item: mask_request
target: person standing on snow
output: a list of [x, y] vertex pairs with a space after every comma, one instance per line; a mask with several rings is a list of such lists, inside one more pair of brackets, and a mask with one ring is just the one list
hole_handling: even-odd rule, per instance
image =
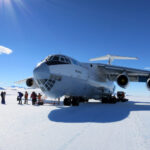
[[41, 100], [42, 96], [39, 92], [38, 97], [38, 105], [43, 105], [44, 103], [42, 99]]
[[18, 92], [19, 96], [18, 94], [17, 100], [20, 102], [17, 104], [22, 104], [22, 100], [23, 94], [24, 93]]
[[4, 104], [5, 104], [5, 100], [6, 92], [1, 92], [1, 100], [2, 98], [1, 103]]
[[34, 92], [33, 91], [31, 95], [32, 101], [32, 105], [36, 105], [35, 104], [37, 101], [37, 94]]
[[24, 104], [28, 104], [28, 92], [26, 90], [25, 94], [24, 98], [25, 96]]

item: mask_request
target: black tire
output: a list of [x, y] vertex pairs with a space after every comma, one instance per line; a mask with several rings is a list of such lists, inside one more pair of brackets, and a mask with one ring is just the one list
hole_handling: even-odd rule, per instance
[[114, 105], [117, 101], [116, 97], [112, 97], [111, 100], [112, 98], [112, 102]]
[[79, 106], [79, 98], [74, 98], [76, 97], [72, 98], [72, 106]]
[[89, 99], [85, 99], [85, 102], [89, 102]]
[[79, 97], [79, 102], [84, 103], [88, 102], [88, 99], [87, 99], [83, 97]]
[[64, 103], [65, 106], [70, 106], [71, 104], [71, 99], [69, 98], [65, 98], [63, 103]]
[[123, 98], [125, 99], [121, 99], [121, 102], [127, 102], [129, 100], [127, 99]]
[[101, 101], [103, 102], [101, 103], [106, 103], [115, 104], [117, 101], [116, 97], [103, 97]]
[[103, 97], [101, 101], [103, 103], [108, 103], [108, 99], [105, 97]]
[[82, 97], [77, 98], [79, 99], [79, 102], [84, 103], [85, 101], [86, 100]]

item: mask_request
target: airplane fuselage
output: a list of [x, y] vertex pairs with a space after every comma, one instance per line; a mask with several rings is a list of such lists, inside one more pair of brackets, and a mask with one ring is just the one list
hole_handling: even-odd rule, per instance
[[[109, 80], [107, 76], [105, 76], [103, 70], [98, 71], [98, 69], [96, 65], [88, 63], [80, 63], [74, 60], [75, 59], [68, 58], [70, 62], [70, 63], [66, 64], [62, 64], [58, 63], [56, 64], [48, 63], [45, 61], [38, 65], [34, 70], [34, 79], [36, 83], [45, 94], [50, 97], [57, 98], [58, 98], [65, 95], [65, 96], [69, 96], [84, 97], [88, 99], [90, 98], [99, 99], [104, 95], [108, 95], [110, 94], [112, 95], [115, 89], [115, 86], [113, 82]], [[61, 57], [65, 57], [67, 56], [63, 56]]]

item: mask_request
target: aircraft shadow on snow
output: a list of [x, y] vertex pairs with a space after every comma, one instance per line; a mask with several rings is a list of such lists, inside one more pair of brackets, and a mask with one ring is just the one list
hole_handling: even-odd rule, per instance
[[150, 102], [140, 102], [130, 101], [125, 103], [109, 104], [105, 104], [94, 102], [86, 103], [82, 104], [81, 103], [79, 107], [69, 107], [61, 106], [57, 108], [59, 109], [54, 110], [49, 113], [48, 117], [51, 121], [69, 123], [85, 123], [89, 122], [100, 123], [109, 123], [123, 120], [129, 116], [130, 112], [135, 111], [150, 111]]

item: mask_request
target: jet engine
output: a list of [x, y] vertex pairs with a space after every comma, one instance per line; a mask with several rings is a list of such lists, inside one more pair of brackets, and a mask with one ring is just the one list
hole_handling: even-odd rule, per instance
[[149, 78], [146, 83], [148, 89], [150, 90], [150, 78]]
[[127, 84], [128, 86], [129, 81], [128, 76], [124, 74], [122, 74], [118, 76], [117, 79], [117, 83], [120, 87], [125, 88], [126, 88]]
[[26, 81], [26, 85], [29, 87], [33, 88], [37, 88], [38, 87], [33, 78], [28, 78]]

